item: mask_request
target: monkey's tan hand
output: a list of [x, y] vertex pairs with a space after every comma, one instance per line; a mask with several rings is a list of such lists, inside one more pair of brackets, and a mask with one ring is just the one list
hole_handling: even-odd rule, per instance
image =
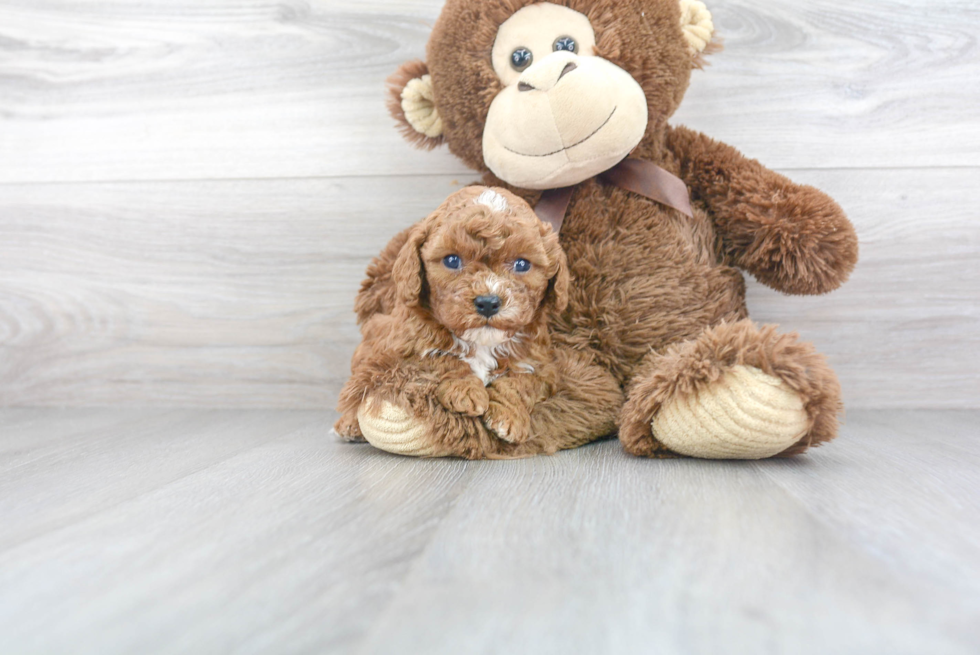
[[525, 443], [530, 437], [530, 412], [522, 405], [512, 403], [502, 399], [491, 391], [490, 403], [483, 417], [483, 424], [501, 439], [511, 443]]
[[446, 409], [466, 416], [477, 417], [483, 415], [487, 410], [490, 401], [488, 391], [475, 376], [469, 376], [465, 378], [446, 380], [440, 383], [436, 390], [436, 396], [438, 400]]

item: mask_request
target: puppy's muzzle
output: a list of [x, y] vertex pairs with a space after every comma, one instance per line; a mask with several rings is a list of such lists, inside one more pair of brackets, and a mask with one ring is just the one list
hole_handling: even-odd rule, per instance
[[500, 297], [496, 295], [485, 295], [477, 297], [474, 301], [477, 313], [487, 318], [494, 316], [499, 312], [502, 304]]

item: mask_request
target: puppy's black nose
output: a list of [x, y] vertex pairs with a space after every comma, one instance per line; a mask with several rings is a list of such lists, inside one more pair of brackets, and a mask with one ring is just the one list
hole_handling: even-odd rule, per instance
[[497, 314], [501, 307], [501, 300], [499, 296], [495, 295], [485, 295], [477, 297], [474, 301], [474, 304], [478, 313], [483, 316], [489, 318]]

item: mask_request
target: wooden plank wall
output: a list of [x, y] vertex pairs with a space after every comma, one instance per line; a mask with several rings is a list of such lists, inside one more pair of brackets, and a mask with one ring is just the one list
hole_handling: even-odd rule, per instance
[[[475, 177], [445, 152], [419, 153], [402, 143], [383, 107], [383, 80], [403, 60], [419, 57], [442, 0], [5, 0], [0, 7], [0, 405], [162, 405], [305, 408], [332, 405], [357, 337], [350, 306], [365, 264], [393, 232], [425, 215], [455, 188]], [[749, 298], [755, 319], [780, 323], [816, 342], [838, 369], [850, 407], [979, 407], [980, 395], [980, 205], [973, 199], [980, 183], [980, 8], [968, 0], [713, 0], [710, 4], [726, 47], [698, 74], [676, 121], [705, 131], [801, 182], [819, 185], [840, 200], [857, 226], [862, 242], [862, 264], [844, 289], [823, 298], [786, 298], [752, 283]]]

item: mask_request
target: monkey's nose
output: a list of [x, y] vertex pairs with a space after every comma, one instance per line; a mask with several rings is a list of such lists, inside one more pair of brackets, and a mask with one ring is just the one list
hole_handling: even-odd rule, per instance
[[[577, 65], [570, 61], [563, 69], [555, 83], [556, 84], [567, 74], [577, 69]], [[518, 87], [519, 92], [533, 91], [536, 87], [524, 81], [520, 81]]]
[[499, 312], [502, 303], [500, 297], [496, 295], [485, 295], [477, 297], [474, 301], [474, 304], [478, 313], [483, 316], [489, 318], [495, 315]]
[[519, 79], [518, 92], [524, 92], [537, 90], [547, 92], [557, 85], [562, 78], [578, 68], [578, 58], [575, 54], [565, 51], [558, 51], [549, 55], [542, 60], [533, 64], [522, 73]]

